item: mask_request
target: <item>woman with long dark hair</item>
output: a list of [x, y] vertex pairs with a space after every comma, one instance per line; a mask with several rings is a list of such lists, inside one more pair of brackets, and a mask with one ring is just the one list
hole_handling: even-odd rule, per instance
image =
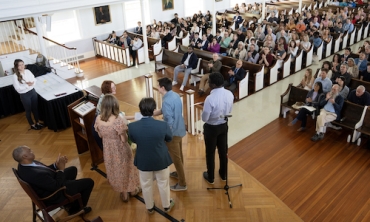
[[[316, 82], [312, 90], [309, 91], [306, 97], [306, 105], [308, 106], [312, 106], [317, 109], [315, 113], [318, 114], [320, 107], [319, 108], [319, 103], [321, 99], [325, 99], [325, 95], [323, 93], [322, 83], [320, 82]], [[314, 113], [305, 108], [301, 108], [297, 116], [292, 122], [287, 125], [292, 126], [299, 120], [301, 121], [301, 127], [296, 131], [303, 131], [306, 129], [307, 115], [311, 115]]]
[[[38, 96], [34, 88], [37, 80], [31, 72], [27, 69], [26, 69], [23, 61], [17, 58], [14, 62], [14, 68], [15, 74], [13, 80], [13, 85], [15, 89], [20, 95], [21, 101], [23, 105], [26, 112], [26, 117], [31, 129], [39, 130], [44, 126], [39, 122], [38, 103]], [[34, 115], [35, 122], [32, 120], [31, 113]]]

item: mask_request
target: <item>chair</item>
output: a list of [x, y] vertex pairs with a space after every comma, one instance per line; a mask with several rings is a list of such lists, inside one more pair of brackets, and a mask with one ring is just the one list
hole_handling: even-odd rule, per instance
[[[17, 179], [21, 186], [31, 199], [32, 200], [33, 216], [33, 222], [36, 222], [36, 215], [40, 220], [45, 222], [54, 221], [54, 220], [49, 214], [49, 212], [60, 207], [62, 207], [77, 200], [78, 200], [80, 207], [80, 211], [72, 215], [66, 217], [60, 220], [57, 221], [62, 222], [67, 221], [77, 216], [81, 216], [81, 217], [85, 222], [89, 221], [84, 218], [84, 214], [81, 196], [79, 193], [72, 196], [66, 194], [66, 186], [62, 187], [49, 196], [44, 198], [39, 197], [28, 183], [24, 181], [20, 178], [17, 170], [13, 168], [13, 171]], [[49, 206], [46, 206], [43, 201], [44, 201], [50, 198], [56, 194], [61, 191], [63, 191], [65, 196], [67, 197], [63, 202]], [[41, 211], [42, 213], [44, 218], [43, 218], [37, 213]], [[36, 208], [36, 204], [38, 208], [37, 210]]]

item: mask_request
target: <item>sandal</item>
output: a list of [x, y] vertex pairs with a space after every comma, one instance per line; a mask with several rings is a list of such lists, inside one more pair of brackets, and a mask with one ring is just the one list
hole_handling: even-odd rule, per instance
[[129, 196], [127, 192], [127, 196], [125, 199], [123, 192], [122, 193], [121, 191], [120, 196], [123, 202], [127, 203], [129, 200]]
[[132, 197], [137, 195], [142, 192], [142, 189], [139, 187], [137, 187], [135, 191], [136, 192], [130, 192], [130, 196], [132, 196]]

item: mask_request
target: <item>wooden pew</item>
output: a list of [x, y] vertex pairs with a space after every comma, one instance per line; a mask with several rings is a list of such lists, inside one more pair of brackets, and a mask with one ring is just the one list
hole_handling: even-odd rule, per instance
[[356, 89], [359, 85], [363, 85], [365, 87], [366, 91], [370, 92], [370, 82], [364, 81], [359, 79], [353, 78], [352, 78], [348, 87], [350, 88], [350, 90]]
[[281, 95], [281, 99], [279, 116], [285, 118], [286, 118], [286, 113], [291, 110], [296, 110], [291, 106], [293, 105], [297, 102], [305, 102], [308, 91], [302, 88], [301, 88], [294, 86], [293, 87], [293, 83], [290, 83], [286, 91]]
[[[355, 129], [359, 133], [355, 136], [353, 137], [352, 142], [355, 142], [356, 137], [358, 137], [357, 140], [357, 145], [360, 146], [361, 142], [361, 137], [360, 139], [361, 134], [366, 134], [364, 135], [370, 136], [370, 107], [365, 106], [365, 110], [366, 110], [365, 114], [363, 118], [361, 118], [360, 122], [361, 126]], [[361, 125], [361, 121], [362, 119], [362, 123]]]
[[[264, 72], [263, 66], [252, 63], [245, 61], [243, 61], [243, 67], [245, 70], [249, 70], [249, 79], [250, 85], [249, 90], [250, 88], [251, 93], [253, 93], [262, 89], [264, 85], [263, 82], [263, 78], [261, 78], [261, 72], [263, 77], [263, 70]], [[212, 57], [213, 53], [207, 51], [196, 49], [194, 49], [194, 54], [195, 52], [198, 57], [198, 58], [202, 58], [203, 60], [208, 61], [212, 59]], [[231, 67], [235, 66], [237, 59], [231, 57], [219, 55], [220, 60], [223, 65]], [[187, 52], [187, 47], [185, 47], [181, 45], [179, 45], [178, 52], [183, 53]], [[238, 99], [245, 97], [247, 95], [241, 95], [243, 96]], [[206, 70], [208, 69], [203, 69]]]
[[353, 143], [359, 137], [357, 129], [361, 127], [362, 123], [361, 119], [363, 120], [367, 107], [368, 106], [363, 106], [359, 105], [346, 101], [345, 101], [343, 105], [343, 107], [341, 111], [341, 120], [337, 121], [337, 120], [333, 121], [334, 124], [339, 126], [353, 131], [351, 137], [351, 133], [347, 138], [347, 142], [351, 142], [351, 138]]
[[[161, 49], [157, 46], [159, 46], [161, 47], [161, 39], [156, 39], [151, 37], [147, 37], [148, 45], [148, 53], [149, 57], [154, 58], [154, 54], [155, 55], [159, 53], [158, 49]], [[142, 35], [127, 31], [128, 36], [132, 39], [137, 35], [143, 42], [143, 37]], [[138, 50], [138, 58], [140, 57], [144, 58], [143, 51], [144, 53], [143, 49], [141, 53], [141, 51], [139, 52]], [[143, 60], [142, 62], [144, 62]]]

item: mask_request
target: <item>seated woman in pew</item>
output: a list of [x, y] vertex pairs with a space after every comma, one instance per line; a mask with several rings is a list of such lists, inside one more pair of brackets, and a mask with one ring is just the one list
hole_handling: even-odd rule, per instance
[[365, 47], [369, 45], [370, 45], [370, 41], [369, 40], [365, 40], [363, 44], [363, 46], [360, 46], [357, 51], [357, 53], [364, 52], [365, 52]]
[[265, 35], [261, 26], [261, 24], [258, 24], [256, 29], [254, 33], [254, 37], [258, 40], [256, 41], [263, 41], [265, 39]]
[[332, 67], [332, 71], [333, 73], [338, 72], [340, 71], [341, 59], [339, 54], [337, 53], [335, 54], [334, 55], [331, 63]]
[[275, 42], [273, 41], [271, 36], [266, 36], [266, 40], [263, 45], [264, 47], [268, 47], [270, 50], [272, 54], [273, 52], [273, 51], [275, 48]]
[[348, 66], [347, 72], [353, 77], [351, 78], [359, 78], [359, 69], [357, 65], [355, 64], [355, 60], [352, 58], [348, 58], [347, 62]]
[[242, 3], [238, 11], [241, 13], [245, 13], [247, 11], [246, 4], [244, 3]]
[[309, 69], [306, 69], [305, 75], [303, 77], [300, 83], [297, 87], [302, 88], [307, 90], [311, 90], [314, 82], [315, 78], [313, 78], [312, 69], [308, 68]]
[[218, 43], [216, 38], [213, 38], [212, 41], [208, 46], [208, 51], [212, 52], [213, 53], [220, 53], [220, 44]]
[[291, 61], [294, 62], [298, 52], [298, 48], [296, 42], [293, 40], [292, 39], [289, 43], [288, 50], [288, 54], [292, 55], [291, 56]]
[[230, 23], [226, 18], [226, 15], [224, 14], [223, 13], [220, 21], [222, 27], [226, 27], [228, 30]]
[[238, 47], [239, 40], [238, 40], [239, 38], [237, 34], [235, 34], [233, 35], [233, 39], [230, 43], [228, 49], [229, 47], [229, 56], [232, 56], [234, 52]]
[[288, 126], [293, 126], [299, 119], [301, 122], [301, 126], [297, 131], [301, 132], [305, 130], [306, 128], [307, 119], [307, 115], [311, 115], [315, 112], [316, 115], [318, 115], [320, 110], [319, 103], [322, 99], [325, 99], [325, 96], [323, 92], [322, 83], [320, 82], [316, 82], [312, 90], [309, 91], [306, 97], [306, 101], [305, 101], [307, 106], [312, 106], [317, 110], [312, 112], [305, 108], [301, 108], [298, 113], [297, 117], [290, 123], [289, 122]]
[[247, 53], [246, 48], [245, 50], [245, 46], [243, 42], [239, 41], [237, 49], [235, 49], [232, 55], [232, 57], [237, 59], [244, 60], [245, 60]]
[[283, 67], [283, 63], [285, 58], [287, 54], [284, 48], [284, 44], [279, 43], [278, 46], [277, 50], [274, 52], [276, 53], [271, 55], [277, 60], [277, 64], [276, 64], [278, 69], [282, 67]]
[[264, 72], [264, 74], [267, 74], [269, 72], [269, 68], [273, 63], [274, 58], [271, 53], [270, 49], [267, 47], [263, 47], [263, 48], [260, 53], [258, 64], [263, 65], [265, 65]]

